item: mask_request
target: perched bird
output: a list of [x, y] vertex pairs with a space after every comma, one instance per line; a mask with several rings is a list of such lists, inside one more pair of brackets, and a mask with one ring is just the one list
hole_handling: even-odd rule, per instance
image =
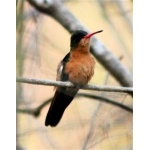
[[58, 87], [57, 86], [56, 91], [51, 103], [51, 104], [46, 117], [45, 124], [47, 126], [49, 125], [53, 127], [57, 125], [59, 122], [64, 112], [67, 107], [71, 102], [77, 93], [80, 88], [87, 84], [90, 80], [94, 73], [94, 67], [95, 63], [93, 58], [90, 53], [90, 39], [93, 35], [103, 31], [104, 30], [102, 30], [88, 34], [86, 31], [80, 30], [76, 30], [71, 36], [70, 51], [63, 59], [59, 64], [57, 70], [57, 81], [69, 81], [74, 84], [75, 88]]

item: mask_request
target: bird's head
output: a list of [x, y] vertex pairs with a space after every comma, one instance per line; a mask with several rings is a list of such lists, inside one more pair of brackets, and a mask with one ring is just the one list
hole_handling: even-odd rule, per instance
[[71, 49], [78, 48], [76, 47], [81, 47], [85, 48], [90, 46], [90, 38], [94, 35], [103, 31], [103, 30], [98, 31], [91, 33], [88, 34], [86, 31], [80, 30], [76, 30], [71, 36], [71, 44], [70, 42]]

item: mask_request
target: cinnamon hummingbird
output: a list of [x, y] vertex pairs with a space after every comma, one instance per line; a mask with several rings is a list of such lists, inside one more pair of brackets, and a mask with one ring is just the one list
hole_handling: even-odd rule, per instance
[[65, 110], [74, 98], [80, 88], [87, 84], [90, 80], [94, 73], [94, 70], [95, 62], [93, 58], [90, 53], [90, 38], [94, 35], [103, 31], [104, 30], [97, 31], [89, 34], [85, 31], [81, 30], [77, 30], [71, 35], [70, 50], [70, 51], [63, 59], [59, 64], [57, 70], [57, 76], [56, 80], [59, 81], [69, 81], [74, 84], [75, 87], [71, 88], [65, 87], [57, 87], [53, 98], [45, 120], [45, 126], [49, 125], [53, 127], [57, 125], [59, 122]]

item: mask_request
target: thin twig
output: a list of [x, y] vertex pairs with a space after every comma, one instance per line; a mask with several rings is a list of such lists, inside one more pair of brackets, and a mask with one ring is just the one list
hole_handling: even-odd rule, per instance
[[117, 106], [129, 112], [133, 113], [133, 108], [130, 107], [121, 103], [111, 99], [101, 96], [92, 95], [84, 93], [80, 93], [76, 96], [81, 96], [96, 99], [94, 100], [99, 100], [113, 105], [116, 106]]
[[[16, 80], [18, 82], [32, 84], [40, 85], [55, 86], [67, 87], [74, 88], [75, 86], [70, 82], [55, 81], [51, 80], [35, 79], [31, 78], [17, 77]], [[86, 85], [80, 89], [89, 90], [101, 91], [114, 92], [122, 92], [133, 93], [133, 88], [131, 87], [118, 87], [106, 86], [90, 85]]]
[[27, 108], [23, 109], [17, 108], [17, 112], [28, 114], [35, 116], [33, 117], [38, 117], [40, 114], [42, 109], [51, 102], [52, 98], [49, 98], [49, 99], [45, 101], [36, 108]]
[[[91, 121], [89, 130], [87, 135], [84, 141], [82, 148], [84, 150], [86, 149], [91, 137], [92, 137], [93, 131], [94, 133], [95, 123], [96, 117], [101, 105], [101, 104], [100, 100], [99, 102], [96, 109], [95, 110], [91, 118]], [[108, 73], [110, 72], [108, 72], [105, 77], [104, 84], [102, 85], [106, 85], [107, 82], [110, 74]], [[102, 96], [103, 92], [100, 92], [100, 96]], [[123, 57], [120, 56], [119, 60], [120, 58], [120, 61]]]
[[104, 17], [108, 23], [108, 26], [109, 24], [110, 28], [114, 29], [112, 30], [113, 32], [113, 34], [121, 45], [122, 47], [119, 49], [123, 51], [128, 59], [128, 61], [131, 67], [132, 65], [131, 56], [129, 54], [127, 50], [128, 49], [122, 37], [122, 34], [119, 32], [118, 31], [117, 27], [111, 19], [107, 10], [106, 9], [107, 7], [105, 5], [105, 1], [98, 1], [98, 2], [100, 6], [101, 11], [102, 9], [102, 13]]
[[[85, 97], [90, 98], [101, 101], [108, 103], [121, 108], [129, 112], [133, 113], [133, 109], [130, 107], [123, 104], [110, 99], [102, 96], [97, 96], [84, 93], [80, 93], [76, 95], [78, 96], [76, 97]], [[32, 115], [35, 117], [38, 117], [40, 114], [43, 108], [51, 102], [52, 98], [50, 98], [46, 100], [41, 104], [37, 107], [35, 108], [28, 108], [20, 109], [22, 108], [17, 108], [17, 112], [19, 113], [23, 113], [27, 114]]]

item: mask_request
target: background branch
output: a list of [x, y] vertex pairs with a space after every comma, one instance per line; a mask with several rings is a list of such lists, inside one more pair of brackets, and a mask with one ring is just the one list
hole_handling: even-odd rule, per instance
[[[114, 100], [101, 96], [92, 95], [85, 93], [79, 93], [78, 92], [77, 97], [85, 97], [90, 98], [101, 101], [108, 103], [123, 109], [131, 113], [133, 113], [133, 109], [130, 107], [121, 103], [117, 102]], [[22, 108], [17, 108], [17, 112], [19, 113], [23, 113], [27, 114], [32, 115], [35, 117], [38, 117], [40, 114], [43, 108], [51, 102], [52, 98], [50, 98], [46, 100], [41, 104], [39, 106], [35, 108], [28, 108], [20, 109]]]
[[49, 98], [49, 99], [45, 101], [37, 107], [35, 108], [27, 108], [23, 109], [17, 108], [17, 112], [23, 113], [27, 114], [32, 115], [35, 117], [38, 117], [40, 115], [41, 111], [45, 106], [51, 102], [52, 98]]
[[115, 106], [117, 106], [123, 109], [132, 113], [133, 113], [133, 109], [132, 108], [121, 103], [111, 99], [107, 98], [103, 96], [92, 95], [85, 93], [81, 93], [77, 94], [77, 98], [79, 96], [90, 98], [101, 101], [111, 104]]
[[[102, 43], [95, 38], [93, 37], [91, 44], [91, 52], [100, 63], [114, 76], [116, 80], [124, 86], [128, 86], [129, 87], [133, 85], [132, 75], [130, 73], [119, 61]], [[38, 1], [34, 0], [27, 0], [31, 5], [41, 12], [52, 17], [56, 20], [66, 29], [71, 33], [76, 30], [78, 29], [82, 29], [88, 31], [81, 23], [71, 13], [60, 1], [56, 0], [51, 0], [46, 3], [44, 3], [44, 1], [39, 3]]]

